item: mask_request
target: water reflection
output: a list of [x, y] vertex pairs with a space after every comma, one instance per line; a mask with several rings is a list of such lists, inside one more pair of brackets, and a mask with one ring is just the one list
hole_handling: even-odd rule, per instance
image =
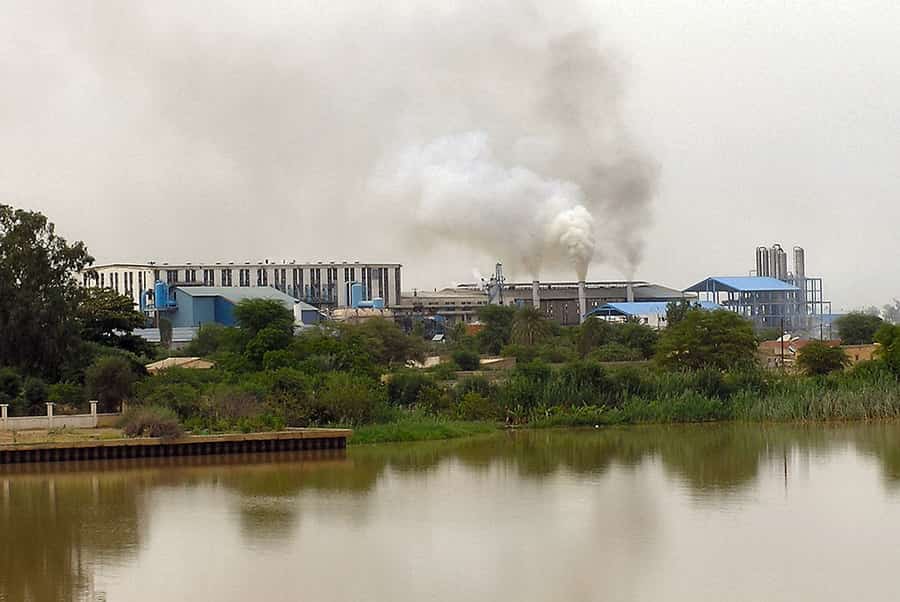
[[[11, 466], [0, 468], [0, 599], [4, 601], [98, 599], [97, 575], [140, 575], [140, 560], [153, 557], [162, 533], [195, 520], [196, 528], [222, 530], [195, 534], [227, 549], [252, 574], [253, 558], [240, 550], [277, 551], [297, 567], [297, 578], [312, 581], [332, 567], [302, 561], [332, 541], [360, 548], [344, 557], [387, 577], [402, 569], [410, 592], [425, 578], [409, 576], [425, 570], [438, 599], [443, 581], [455, 593], [450, 581], [464, 574], [476, 596], [496, 587], [499, 596], [523, 569], [541, 571], [534, 563], [539, 548], [582, 577], [545, 584], [528, 581], [519, 598], [593, 599], [602, 580], [616, 580], [615, 591], [622, 600], [636, 597], [644, 575], [633, 567], [636, 558], [649, 565], [666, 559], [666, 530], [672, 531], [674, 496], [681, 489], [703, 507], [722, 509], [759, 494], [784, 468], [785, 487], [817, 461], [852, 456], [875, 461], [889, 492], [900, 484], [900, 424], [881, 423], [825, 426], [707, 425], [563, 431], [524, 431], [456, 441], [366, 447], [330, 452]], [[458, 571], [428, 564], [446, 556], [459, 564]], [[366, 592], [349, 588], [341, 599], [357, 599]], [[128, 579], [112, 580], [112, 587], [127, 588]], [[270, 599], [292, 599], [273, 588]], [[386, 581], [377, 592], [388, 596], [392, 588]], [[355, 539], [356, 531], [381, 540]], [[177, 513], [195, 512], [179, 523]]]

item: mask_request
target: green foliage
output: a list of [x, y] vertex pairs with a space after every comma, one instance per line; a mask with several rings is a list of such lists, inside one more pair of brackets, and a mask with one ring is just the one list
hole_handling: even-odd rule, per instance
[[645, 358], [641, 351], [617, 342], [611, 342], [596, 348], [588, 355], [588, 359], [595, 361], [604, 362], [638, 361]]
[[414, 406], [423, 396], [423, 390], [431, 388], [436, 389], [436, 385], [434, 380], [431, 376], [420, 371], [412, 370], [406, 370], [391, 375], [390, 379], [387, 386], [387, 392], [388, 400], [393, 404], [403, 406]]
[[653, 356], [659, 335], [657, 331], [644, 324], [629, 321], [616, 325], [613, 331], [615, 342], [635, 350], [639, 352], [642, 358], [648, 359]]
[[696, 370], [707, 368], [722, 370], [736, 369], [754, 364], [757, 345], [751, 323], [735, 313], [726, 310], [708, 311], [696, 309], [691, 311], [678, 323], [669, 327], [663, 332], [657, 345], [656, 358], [660, 365], [670, 368]]
[[184, 432], [176, 414], [168, 408], [156, 406], [138, 406], [129, 409], [120, 420], [119, 425], [126, 437], [145, 437], [172, 439], [182, 437]]
[[224, 326], [216, 323], [207, 323], [201, 325], [196, 336], [183, 350], [185, 356], [207, 357], [221, 351], [236, 351], [240, 349], [240, 344], [238, 337], [239, 331]]
[[355, 428], [351, 442], [354, 445], [393, 442], [406, 442], [449, 439], [496, 432], [497, 427], [493, 424], [489, 423], [467, 421], [463, 422], [431, 417], [412, 416], [403, 417], [386, 424], [376, 424]]
[[260, 331], [267, 329], [278, 332], [288, 337], [293, 335], [293, 328], [294, 318], [292, 312], [284, 304], [276, 300], [255, 298], [253, 299], [245, 299], [236, 304], [234, 308], [234, 317], [238, 325], [242, 329], [247, 341], [252, 341]]
[[114, 411], [119, 403], [130, 395], [134, 383], [136, 379], [136, 375], [128, 361], [120, 357], [110, 356], [98, 359], [87, 371], [85, 375], [86, 385], [90, 394], [99, 401], [100, 410], [105, 412]]
[[22, 398], [26, 411], [30, 414], [43, 414], [46, 410], [45, 404], [49, 401], [48, 396], [48, 389], [46, 383], [41, 379], [34, 377], [29, 377], [24, 380], [22, 391]]
[[598, 317], [590, 317], [581, 324], [579, 328], [577, 348], [582, 357], [585, 356], [595, 349], [612, 342], [612, 332], [613, 328], [612, 324], [608, 321]]
[[[10, 400], [19, 396], [22, 388], [22, 378], [18, 371], [10, 367], [0, 367], [0, 397]], [[2, 403], [8, 403], [7, 400]]]
[[450, 354], [453, 360], [460, 370], [467, 371], [474, 371], [480, 369], [480, 355], [476, 352], [464, 349], [460, 349]]
[[346, 373], [331, 373], [326, 378], [316, 397], [316, 401], [319, 407], [323, 412], [323, 416], [328, 422], [335, 423], [353, 425], [371, 422], [376, 410], [376, 406], [384, 401], [384, 391], [370, 379], [365, 377]]
[[875, 336], [875, 340], [880, 346], [878, 353], [880, 360], [896, 375], [900, 376], [900, 325], [884, 324], [878, 331]]
[[358, 335], [367, 341], [375, 362], [382, 366], [403, 365], [409, 360], [421, 360], [424, 355], [424, 343], [420, 337], [406, 335], [394, 322], [383, 318], [374, 318], [366, 321], [356, 327]]
[[455, 409], [457, 417], [463, 420], [481, 421], [496, 420], [500, 415], [500, 409], [497, 404], [487, 397], [475, 391], [470, 391], [462, 396]]
[[497, 355], [503, 347], [510, 342], [513, 322], [516, 312], [515, 308], [499, 305], [486, 305], [479, 308], [478, 313], [479, 320], [484, 326], [477, 336], [477, 340], [480, 350], [484, 353]]
[[517, 310], [514, 315], [510, 329], [510, 341], [515, 344], [528, 345], [534, 345], [548, 338], [551, 333], [551, 328], [550, 323], [544, 316], [541, 311], [533, 307], [524, 307]]
[[83, 339], [119, 347], [119, 342], [123, 337], [123, 333], [129, 333], [136, 328], [142, 327], [147, 319], [139, 312], [134, 310], [131, 298], [107, 288], [89, 288], [83, 289], [77, 312], [77, 318], [80, 324]]
[[799, 350], [797, 357], [797, 364], [807, 375], [823, 375], [844, 369], [849, 363], [849, 359], [843, 349], [839, 347], [833, 347], [821, 341], [811, 341]]
[[876, 333], [885, 322], [877, 315], [873, 315], [857, 312], [853, 312], [840, 317], [834, 322], [837, 329], [844, 344], [868, 344], [874, 342]]
[[75, 281], [74, 274], [93, 262], [82, 242], [71, 244], [55, 233], [55, 227], [40, 213], [15, 209], [7, 205], [0, 204], [0, 364], [18, 368], [26, 373], [55, 378], [68, 355], [78, 343], [78, 325], [74, 317], [82, 290]]
[[83, 386], [76, 383], [57, 383], [49, 386], [47, 396], [49, 401], [61, 405], [70, 406], [74, 408], [86, 409], [87, 396]]
[[666, 308], [666, 320], [667, 326], [671, 326], [680, 322], [687, 316], [687, 314], [695, 308], [691, 301], [687, 299], [681, 299], [681, 300], [669, 302]]

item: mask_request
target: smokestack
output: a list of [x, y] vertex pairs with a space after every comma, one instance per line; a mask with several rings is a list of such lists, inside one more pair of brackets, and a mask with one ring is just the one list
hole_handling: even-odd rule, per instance
[[540, 303], [539, 280], [533, 280], [532, 285], [532, 301], [534, 309], [540, 309]]
[[628, 281], [626, 287], [626, 296], [627, 302], [631, 303], [634, 302], [634, 294], [633, 285], [632, 281]]
[[584, 280], [580, 280], [578, 283], [578, 290], [579, 312], [579, 323], [583, 323], [587, 312], [586, 291], [586, 286]]

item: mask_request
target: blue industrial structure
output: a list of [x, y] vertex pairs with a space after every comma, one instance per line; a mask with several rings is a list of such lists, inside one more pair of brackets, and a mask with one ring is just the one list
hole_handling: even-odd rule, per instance
[[235, 287], [177, 286], [170, 289], [166, 283], [157, 282], [154, 288], [154, 304], [146, 306], [149, 311], [162, 315], [169, 320], [173, 328], [191, 328], [213, 323], [229, 326], [235, 325], [234, 306], [241, 301], [247, 299], [271, 299], [281, 302], [295, 316], [295, 323], [309, 325], [317, 323], [320, 318], [319, 310], [311, 305], [295, 300], [292, 296], [270, 287], [239, 288]]
[[370, 300], [363, 299], [364, 293], [362, 282], [352, 282], [350, 285], [350, 308], [360, 308], [383, 309], [385, 308], [384, 298], [376, 297]]
[[[597, 317], [609, 320], [631, 320], [636, 319], [653, 327], [660, 328], [664, 327], [667, 321], [668, 301], [659, 302], [649, 301], [647, 302], [616, 302], [608, 303], [587, 313], [585, 317]], [[713, 310], [724, 309], [721, 305], [708, 301], [690, 301], [696, 306], [705, 310]]]

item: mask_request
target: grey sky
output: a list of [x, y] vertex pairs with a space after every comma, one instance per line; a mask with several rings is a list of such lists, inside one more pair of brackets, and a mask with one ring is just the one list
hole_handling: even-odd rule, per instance
[[[378, 8], [310, 2], [262, 6], [252, 2], [54, 2], [33, 0], [4, 2], [0, 12], [0, 200], [48, 213], [67, 236], [85, 240], [98, 260], [347, 259], [403, 262], [408, 286], [438, 286], [471, 278], [472, 268], [491, 269], [493, 254], [459, 240], [437, 240], [436, 230], [411, 219], [407, 200], [372, 199], [368, 175], [397, 147], [480, 128], [499, 141], [528, 138], [538, 128], [519, 100], [538, 88], [528, 63], [510, 51], [543, 36], [594, 30], [611, 69], [597, 84], [609, 87], [610, 111], [621, 111], [627, 136], [659, 169], [651, 206], [639, 204], [626, 222], [597, 215], [597, 237], [624, 240], [610, 225], [626, 223], [647, 243], [636, 277], [683, 288], [709, 274], [742, 274], [751, 268], [756, 244], [804, 245], [809, 272], [826, 277], [826, 292], [840, 308], [885, 302], [900, 293], [897, 275], [900, 172], [900, 5], [893, 2], [596, 2], [579, 11], [557, 9], [550, 3], [501, 2], [454, 9], [419, 2]], [[607, 248], [590, 269], [590, 278], [620, 278], [623, 267]], [[605, 89], [584, 91], [592, 106], [606, 102]], [[543, 269], [544, 277], [573, 275], [557, 265]], [[549, 177], [579, 179], [576, 170]]]

